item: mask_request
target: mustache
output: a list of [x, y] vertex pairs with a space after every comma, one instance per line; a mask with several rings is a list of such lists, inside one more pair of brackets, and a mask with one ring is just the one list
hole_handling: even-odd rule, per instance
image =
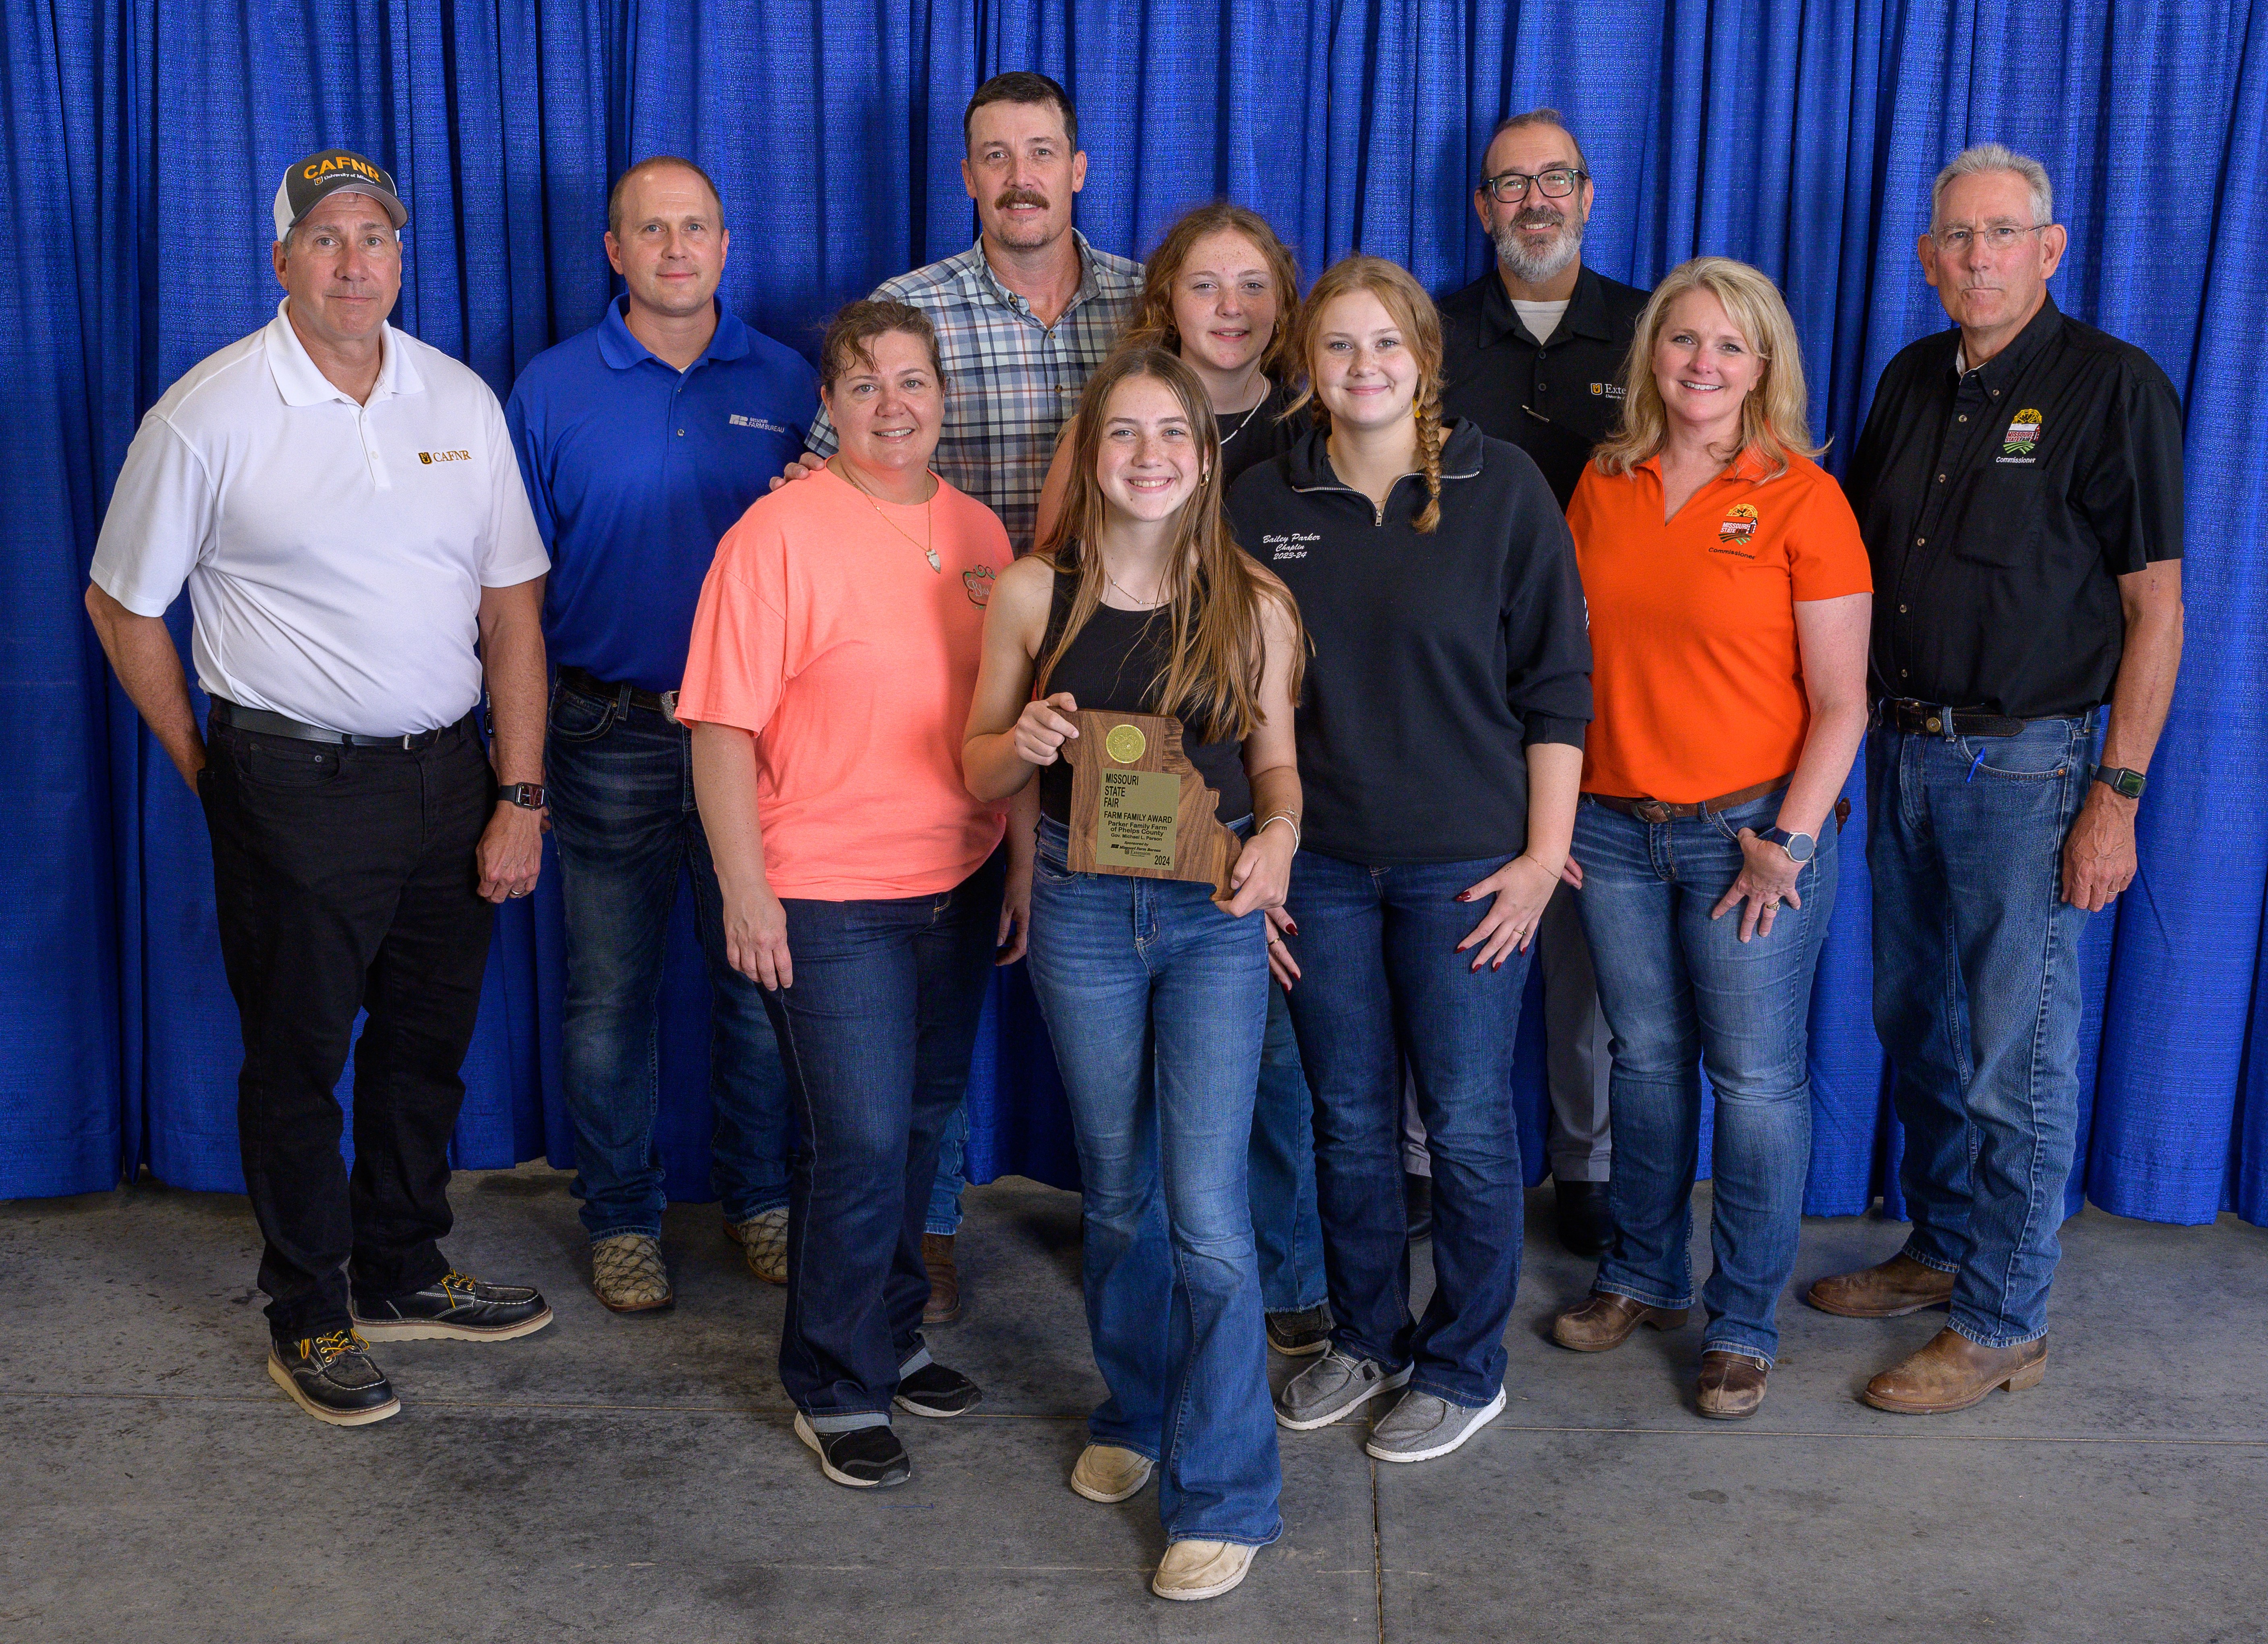
[[1020, 187], [1011, 187], [1003, 191], [995, 201], [996, 209], [1004, 209], [1020, 205], [1030, 206], [1043, 209], [1048, 209], [1050, 203], [1047, 198], [1036, 190]]
[[1518, 228], [1535, 228], [1565, 225], [1566, 217], [1563, 211], [1549, 208], [1531, 207], [1519, 213], [1512, 221], [1512, 226]]

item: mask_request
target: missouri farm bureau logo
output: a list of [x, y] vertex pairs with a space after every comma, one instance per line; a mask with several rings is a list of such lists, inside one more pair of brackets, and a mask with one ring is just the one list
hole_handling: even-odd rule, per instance
[[2041, 434], [2043, 420], [2042, 415], [2037, 409], [2025, 408], [2018, 411], [2008, 428], [2004, 443], [2004, 452], [2009, 455], [2029, 455], [2033, 452]]
[[420, 451], [418, 454], [422, 466], [469, 460], [469, 452], [467, 449], [437, 451]]
[[1734, 504], [1728, 510], [1719, 527], [1720, 543], [1733, 547], [1744, 547], [1750, 542], [1757, 525], [1757, 510], [1753, 505], [1743, 503]]

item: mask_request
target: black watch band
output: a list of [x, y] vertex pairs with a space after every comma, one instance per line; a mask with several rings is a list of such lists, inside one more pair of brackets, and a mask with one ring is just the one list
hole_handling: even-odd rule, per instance
[[2096, 767], [2094, 780], [2103, 783], [2123, 796], [2139, 800], [2145, 791], [2146, 778], [2143, 773], [2123, 767]]
[[506, 803], [532, 811], [539, 811], [544, 808], [547, 801], [547, 789], [542, 784], [519, 783], [500, 786], [497, 797], [500, 803]]

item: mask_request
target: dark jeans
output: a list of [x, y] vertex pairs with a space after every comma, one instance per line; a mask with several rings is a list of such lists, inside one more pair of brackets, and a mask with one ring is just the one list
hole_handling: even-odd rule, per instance
[[[350, 1325], [348, 1263], [355, 1294], [383, 1297], [423, 1288], [448, 1269], [437, 1244], [450, 1230], [448, 1147], [464, 1091], [459, 1070], [475, 1030], [495, 909], [477, 894], [474, 850], [494, 808], [494, 777], [469, 716], [418, 751], [310, 743], [212, 725], [199, 789], [211, 834], [219, 939], [245, 1045], [237, 1116], [247, 1189], [266, 1244], [259, 1274], [272, 1334], [289, 1341]], [[342, 1112], [334, 1093], [352, 1045], [355, 1061], [352, 1175], [341, 1158]], [[357, 1012], [367, 1009], [365, 1027], [353, 1039]]]
[[[1302, 850], [1294, 859], [1287, 905], [1300, 934], [1287, 937], [1302, 973], [1289, 999], [1314, 1109], [1317, 1186], [1336, 1346], [1349, 1356], [1414, 1367], [1410, 1386], [1469, 1408], [1487, 1405], [1500, 1389], [1506, 1357], [1502, 1339], [1519, 1281], [1525, 1188], [1511, 1091], [1511, 1074], [1528, 956], [1516, 950], [1498, 969], [1470, 970], [1471, 955], [1454, 950], [1486, 909], [1454, 898], [1510, 859], [1372, 867]], [[1404, 1060], [1432, 1160], [1434, 1293], [1422, 1318], [1411, 1319], [1401, 1141]]]
[[1977, 739], [1872, 728], [1867, 738], [1868, 861], [1873, 889], [1874, 1018], [1895, 1070], [1893, 1104], [1906, 1133], [1901, 1179], [1914, 1226], [1905, 1252], [1925, 1265], [1957, 1274], [1948, 1322], [1962, 1335], [1988, 1347], [2015, 1346], [2043, 1336], [2079, 1121], [2078, 1036], [2083, 1006], [2077, 947], [2088, 914], [2060, 899], [2062, 848], [2092, 780], [2094, 738], [2088, 718], [2035, 721], [2015, 737]]
[[793, 985], [765, 994], [802, 1127], [792, 1161], [786, 1308], [780, 1345], [780, 1376], [791, 1399], [821, 1433], [885, 1424], [900, 1376], [929, 1361], [919, 1325], [931, 1286], [920, 1250], [940, 1137], [965, 1091], [976, 1030], [992, 965], [1005, 874], [1005, 847], [960, 885], [939, 895], [841, 902], [784, 899]]
[[725, 1220], [737, 1224], [788, 1202], [787, 1162], [793, 1127], [776, 1039], [757, 985], [733, 969], [726, 958], [717, 877], [693, 796], [688, 729], [622, 700], [602, 701], [562, 686], [554, 690], [547, 756], [550, 813], [563, 878], [567, 965], [563, 1047], [566, 1098], [574, 1127], [582, 1222], [590, 1237], [661, 1231], [664, 1173], [653, 1131], [659, 1104], [656, 1006], [681, 870], [690, 870], [697, 931], [708, 964], [711, 1002], [710, 1074], [713, 1182]]
[[1590, 937], [1600, 999], [1612, 1032], [1613, 1240], [1592, 1288], [1676, 1310], [1693, 1303], [1690, 1246], [1705, 1067], [1715, 1098], [1711, 1240], [1714, 1267], [1700, 1293], [1707, 1317], [1701, 1347], [1775, 1361], [1777, 1302], [1794, 1267], [1811, 1139], [1808, 1015], [1816, 964], [1836, 901], [1839, 863], [1837, 836], [1830, 825], [1796, 879], [1802, 906], [1781, 906], [1770, 931], [1740, 941], [1741, 909], [1711, 914], [1745, 866], [1739, 830], [1771, 827], [1785, 789], [1715, 815], [1651, 824], [1585, 799], [1577, 812], [1573, 855], [1585, 871], [1579, 909]]
[[1316, 1201], [1311, 1097], [1300, 1062], [1285, 992], [1271, 980], [1250, 1139], [1248, 1173], [1249, 1203], [1265, 1309], [1270, 1314], [1300, 1311], [1321, 1305], [1327, 1299], [1321, 1227]]

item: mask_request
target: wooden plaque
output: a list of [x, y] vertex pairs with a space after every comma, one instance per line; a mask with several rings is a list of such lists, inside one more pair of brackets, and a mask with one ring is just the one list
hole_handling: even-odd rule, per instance
[[1228, 876], [1241, 844], [1216, 816], [1219, 795], [1210, 789], [1182, 752], [1182, 724], [1175, 716], [1079, 710], [1071, 715], [1080, 734], [1063, 746], [1074, 776], [1067, 864], [1072, 871], [1116, 874], [1210, 884], [1217, 903], [1229, 900]]

